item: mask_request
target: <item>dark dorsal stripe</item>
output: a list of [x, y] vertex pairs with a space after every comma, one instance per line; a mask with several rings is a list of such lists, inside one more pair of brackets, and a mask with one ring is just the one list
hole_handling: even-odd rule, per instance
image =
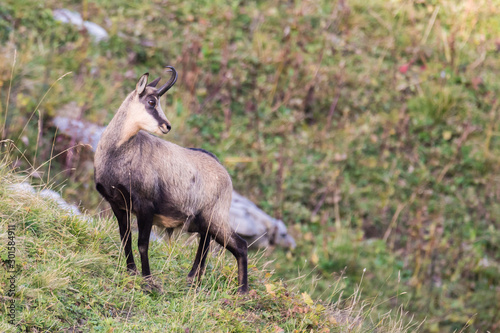
[[198, 148], [187, 148], [194, 151], [198, 151], [206, 154], [210, 156], [216, 160], [216, 161], [220, 163], [220, 161], [215, 154], [212, 153], [204, 149]]

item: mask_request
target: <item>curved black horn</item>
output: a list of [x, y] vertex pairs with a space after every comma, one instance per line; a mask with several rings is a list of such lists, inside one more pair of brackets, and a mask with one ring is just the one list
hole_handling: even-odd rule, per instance
[[168, 66], [164, 67], [170, 69], [170, 72], [172, 72], [172, 75], [169, 81], [159, 88], [158, 92], [159, 96], [161, 96], [167, 91], [176, 83], [178, 75], [174, 67], [170, 66]]

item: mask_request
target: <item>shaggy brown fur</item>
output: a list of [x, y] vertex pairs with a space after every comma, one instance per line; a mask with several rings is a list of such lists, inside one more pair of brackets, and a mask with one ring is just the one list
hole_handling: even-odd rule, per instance
[[147, 73], [141, 77], [135, 89], [124, 101], [103, 134], [97, 148], [95, 156], [95, 178], [96, 188], [110, 204], [118, 220], [127, 263], [127, 268], [132, 271], [137, 271], [131, 250], [130, 213], [137, 215], [139, 233], [138, 246], [141, 258], [143, 276], [150, 277], [148, 254], [149, 241], [152, 224], [170, 230], [181, 227], [190, 232], [200, 233], [200, 242], [193, 266], [187, 278], [192, 281], [196, 277], [200, 278], [204, 271], [204, 267], [209, 244], [212, 238], [225, 247], [236, 257], [238, 264], [239, 293], [248, 292], [247, 271], [247, 243], [232, 230], [229, 224], [229, 210], [231, 202], [232, 184], [229, 174], [216, 158], [203, 150], [195, 149], [187, 149], [161, 139], [147, 132], [159, 134], [168, 132], [170, 125], [159, 103], [160, 96], [158, 92], [166, 89], [155, 89], [157, 81], [147, 86]]

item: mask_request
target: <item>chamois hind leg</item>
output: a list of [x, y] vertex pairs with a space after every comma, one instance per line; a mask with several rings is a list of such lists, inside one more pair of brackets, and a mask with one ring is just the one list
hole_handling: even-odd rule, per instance
[[132, 250], [132, 241], [130, 223], [130, 217], [127, 211], [119, 209], [118, 207], [113, 204], [110, 204], [113, 211], [118, 221], [121, 240], [125, 255], [127, 265], [127, 269], [130, 273], [135, 274], [137, 273], [137, 269], [134, 260]]
[[191, 270], [188, 275], [188, 283], [192, 283], [196, 277], [200, 280], [205, 271], [205, 263], [208, 252], [211, 239], [210, 235], [206, 232], [199, 232], [200, 237], [199, 244], [194, 262]]
[[238, 284], [239, 286], [238, 291], [240, 294], [244, 294], [248, 292], [247, 256], [247, 242], [233, 231], [230, 228], [228, 224], [224, 225], [221, 227], [217, 226], [217, 223], [210, 223], [208, 227], [209, 229], [209, 234], [222, 246], [228, 249], [233, 254], [237, 261], [238, 267]]

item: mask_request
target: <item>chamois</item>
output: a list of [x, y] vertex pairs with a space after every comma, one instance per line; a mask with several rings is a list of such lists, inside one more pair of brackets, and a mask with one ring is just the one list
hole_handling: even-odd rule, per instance
[[238, 266], [238, 293], [248, 292], [247, 265], [247, 242], [236, 234], [229, 225], [229, 211], [232, 193], [232, 183], [229, 174], [213, 154], [201, 149], [185, 148], [159, 138], [153, 134], [167, 134], [172, 128], [162, 109], [159, 98], [174, 85], [177, 79], [177, 73], [173, 67], [167, 66], [172, 74], [168, 82], [157, 90], [159, 78], [148, 84], [148, 73], [141, 76], [134, 91], [128, 95], [103, 133], [96, 150], [94, 165], [96, 189], [109, 203], [117, 219], [128, 270], [132, 273], [137, 272], [132, 252], [130, 226], [130, 212], [137, 216], [138, 232], [138, 247], [141, 259], [142, 273], [146, 280], [152, 283], [148, 255], [150, 233], [153, 225], [164, 228], [170, 233], [175, 228], [181, 227], [189, 232], [196, 232], [200, 234], [199, 245], [192, 268], [188, 275], [188, 281], [199, 280], [203, 274], [210, 240], [214, 239], [229, 250], [236, 258]]

